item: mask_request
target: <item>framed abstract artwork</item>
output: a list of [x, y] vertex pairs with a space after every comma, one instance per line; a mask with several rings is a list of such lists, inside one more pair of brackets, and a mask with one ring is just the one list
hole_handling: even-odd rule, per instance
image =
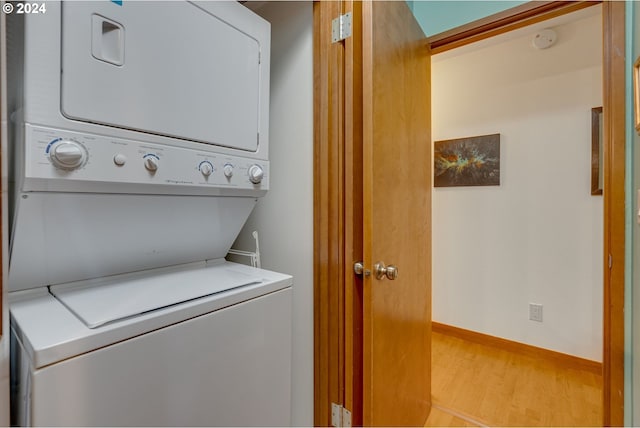
[[488, 135], [438, 141], [434, 142], [434, 187], [469, 186], [500, 186], [500, 134]]

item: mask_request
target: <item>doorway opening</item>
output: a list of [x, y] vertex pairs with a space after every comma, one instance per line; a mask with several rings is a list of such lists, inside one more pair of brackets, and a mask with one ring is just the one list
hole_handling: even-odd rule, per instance
[[[602, 423], [603, 275], [602, 261], [604, 212], [603, 196], [591, 195], [592, 108], [601, 108], [603, 102], [602, 5], [596, 5], [437, 54], [432, 57], [432, 139], [435, 143], [435, 163], [451, 144], [437, 141], [494, 134], [500, 134], [500, 186], [440, 187], [433, 188], [433, 346], [432, 391], [435, 410], [430, 423], [437, 423], [437, 411], [491, 425], [598, 425]], [[517, 381], [525, 376], [546, 394], [535, 394]], [[466, 382], [467, 399], [454, 386]], [[510, 371], [514, 363], [523, 365], [517, 377]], [[553, 33], [554, 39], [548, 44], [535, 43]], [[446, 158], [447, 168], [462, 167]], [[556, 378], [563, 378], [563, 386], [554, 383]], [[486, 370], [490, 366], [502, 376]]]
[[[530, 343], [515, 350], [531, 352], [531, 345], [578, 357], [574, 369], [586, 369], [583, 382], [562, 406], [560, 397], [552, 403], [566, 409], [582, 402], [584, 410], [577, 415], [580, 419], [570, 420], [570, 410], [558, 413], [564, 419], [545, 421], [551, 425], [602, 424], [602, 402], [603, 318], [603, 262], [605, 205], [601, 196], [591, 196], [591, 109], [602, 106], [602, 86], [602, 5], [591, 7], [450, 50], [432, 57], [433, 115], [433, 141], [501, 133], [501, 188], [434, 188], [433, 199], [434, 260], [433, 303], [434, 340], [441, 341], [438, 331], [476, 341], [489, 340], [496, 344]], [[541, 420], [487, 419], [492, 410], [477, 399], [479, 393], [487, 401], [497, 401], [486, 390], [496, 391], [495, 381], [490, 387], [479, 386], [475, 399], [464, 404], [461, 398], [452, 413], [474, 416], [493, 425], [537, 425]], [[451, 390], [455, 382], [438, 375], [438, 350], [434, 345], [433, 400], [437, 410], [439, 392]], [[536, 40], [547, 28], [563, 34], [549, 46], [535, 48]], [[545, 303], [543, 322], [531, 320], [530, 307]], [[502, 407], [518, 399], [512, 387], [504, 396]], [[536, 398], [535, 394], [529, 398], [527, 411], [532, 413]], [[550, 412], [549, 403], [540, 404]]]

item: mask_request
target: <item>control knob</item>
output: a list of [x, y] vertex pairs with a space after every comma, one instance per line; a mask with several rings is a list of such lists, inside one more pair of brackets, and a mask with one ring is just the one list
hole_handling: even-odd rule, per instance
[[259, 184], [262, 180], [264, 176], [264, 172], [262, 168], [258, 165], [255, 165], [255, 164], [250, 167], [248, 171], [249, 179], [253, 184]]
[[225, 177], [230, 178], [233, 176], [233, 172], [234, 168], [232, 164], [231, 164], [228, 163], [224, 165], [223, 170]]
[[158, 168], [158, 159], [154, 156], [148, 156], [144, 158], [144, 165], [147, 170], [151, 172], [155, 172]]
[[204, 175], [202, 176], [208, 177], [212, 174], [213, 170], [213, 167], [211, 163], [207, 162], [203, 162], [200, 166], [200, 172]]
[[71, 140], [60, 140], [51, 147], [49, 153], [49, 159], [56, 167], [64, 169], [73, 169], [82, 165], [85, 161], [87, 157], [86, 149], [80, 144]]
[[127, 158], [124, 154], [120, 153], [117, 153], [119, 154], [114, 155], [113, 162], [118, 166], [122, 166], [126, 164]]

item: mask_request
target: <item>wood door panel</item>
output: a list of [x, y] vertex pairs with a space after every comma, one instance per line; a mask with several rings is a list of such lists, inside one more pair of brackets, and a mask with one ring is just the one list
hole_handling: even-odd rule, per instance
[[426, 421], [430, 409], [431, 227], [430, 58], [427, 40], [404, 2], [375, 2], [363, 3], [363, 130], [364, 262], [371, 268], [380, 261], [397, 266], [399, 275], [395, 281], [375, 279], [375, 273], [364, 279], [364, 403], [363, 416], [365, 425], [419, 425]]

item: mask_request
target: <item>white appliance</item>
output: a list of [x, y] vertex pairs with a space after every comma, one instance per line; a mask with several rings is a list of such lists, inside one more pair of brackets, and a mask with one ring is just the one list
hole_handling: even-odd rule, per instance
[[46, 2], [46, 12], [8, 16], [7, 36], [8, 111], [13, 112], [9, 131], [11, 144], [11, 223], [9, 277], [12, 353], [12, 423], [24, 425], [288, 425], [290, 421], [291, 306], [292, 277], [224, 261], [225, 256], [257, 200], [269, 187], [268, 128], [270, 25], [237, 2], [133, 1], [92, 1]]

